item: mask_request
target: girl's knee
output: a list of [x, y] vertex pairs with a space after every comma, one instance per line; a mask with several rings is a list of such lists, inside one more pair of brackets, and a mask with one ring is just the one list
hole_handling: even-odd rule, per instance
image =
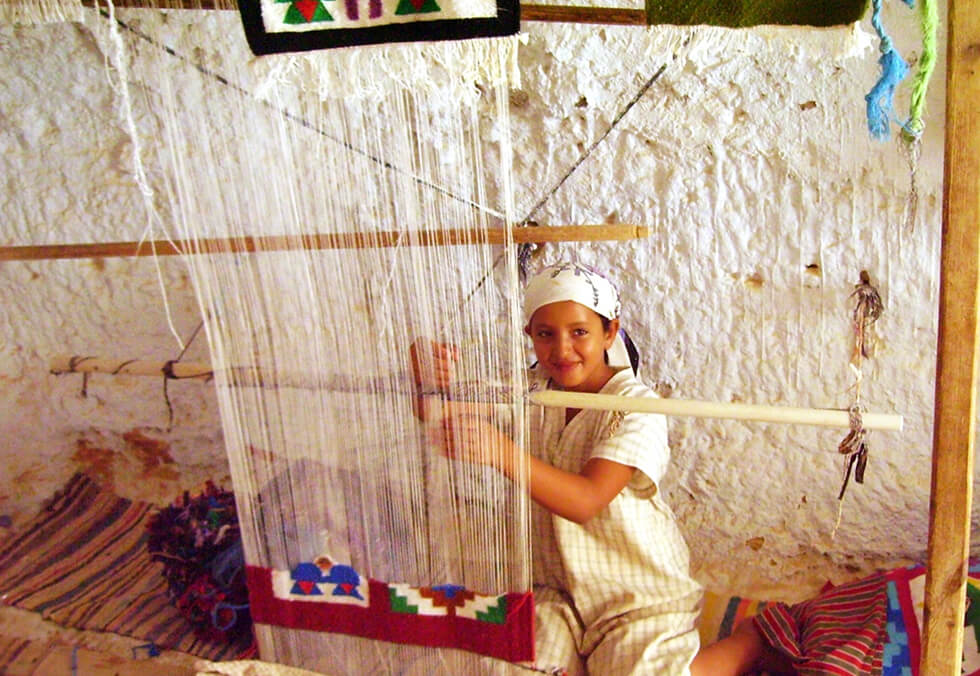
[[740, 623], [731, 635], [722, 640], [702, 648], [692, 663], [690, 669], [692, 676], [738, 676], [749, 672], [756, 667], [765, 654], [766, 644], [749, 619]]

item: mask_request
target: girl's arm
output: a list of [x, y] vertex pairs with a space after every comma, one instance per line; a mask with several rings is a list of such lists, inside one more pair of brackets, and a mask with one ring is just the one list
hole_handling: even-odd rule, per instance
[[520, 454], [512, 440], [480, 416], [457, 412], [446, 417], [443, 428], [445, 446], [450, 457], [495, 467], [511, 480], [518, 481], [520, 462], [527, 462], [530, 496], [540, 505], [554, 514], [580, 524], [588, 521], [604, 509], [623, 489], [632, 478], [635, 468], [602, 458], [591, 458], [579, 473], [564, 471], [527, 454]]
[[528, 454], [530, 469], [529, 483], [531, 497], [540, 505], [552, 513], [582, 525], [598, 514], [623, 490], [634, 474], [635, 468], [602, 458], [593, 458], [588, 461], [580, 473], [576, 474], [559, 469]]

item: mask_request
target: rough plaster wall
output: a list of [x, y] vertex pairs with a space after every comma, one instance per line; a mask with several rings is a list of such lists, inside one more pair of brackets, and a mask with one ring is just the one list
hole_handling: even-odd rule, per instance
[[[873, 433], [867, 482], [850, 488], [836, 532], [841, 462], [833, 453], [844, 431], [677, 418], [671, 424], [675, 463], [664, 487], [686, 531], [698, 573], [714, 587], [795, 597], [879, 565], [923, 557], [927, 527], [941, 194], [943, 73], [935, 77], [917, 182], [920, 200], [915, 220], [905, 225], [909, 167], [900, 144], [871, 142], [864, 125], [864, 95], [877, 77], [875, 46], [867, 25], [856, 31], [661, 29], [530, 24], [521, 54], [522, 85], [512, 93], [517, 216], [545, 224], [628, 222], [651, 226], [653, 237], [631, 244], [547, 247], [534, 264], [572, 253], [614, 273], [625, 290], [624, 318], [646, 357], [643, 377], [668, 397], [844, 408], [851, 400], [849, 295], [862, 269], [868, 269], [886, 299], [879, 353], [865, 368], [864, 401], [871, 410], [904, 414], [904, 433]], [[0, 357], [1, 513], [21, 520], [79, 467], [94, 472], [128, 495], [164, 500], [208, 477], [227, 480], [215, 396], [206, 384], [170, 383], [171, 428], [162, 383], [154, 379], [92, 376], [84, 388], [81, 376], [48, 376], [47, 359], [61, 353], [166, 360], [181, 353], [167, 322], [159, 290], [163, 280], [177, 333], [188, 338], [200, 320], [181, 262], [109, 259], [0, 264]], [[38, 28], [0, 28], [0, 156], [4, 177], [2, 245], [139, 239], [145, 224], [131, 166], [131, 144], [115, 112], [116, 102], [92, 26], [63, 25]], [[247, 56], [235, 15], [211, 13], [202, 27], [191, 27], [191, 13], [133, 14], [148, 33], [167, 44], [175, 36], [201, 47], [185, 55], [211, 69]], [[887, 8], [885, 20], [906, 56], [915, 52], [914, 17], [905, 9]], [[183, 358], [203, 362], [208, 354], [201, 335]], [[137, 124], [153, 125], [153, 108], [136, 101]]]

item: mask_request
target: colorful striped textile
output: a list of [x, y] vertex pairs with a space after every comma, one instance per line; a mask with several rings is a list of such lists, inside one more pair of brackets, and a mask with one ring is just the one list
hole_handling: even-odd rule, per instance
[[[879, 573], [860, 580], [827, 589], [815, 598], [791, 606], [781, 603], [768, 603], [752, 621], [769, 644], [792, 659], [800, 676], [849, 676], [863, 674], [878, 676], [919, 676], [919, 663], [921, 654], [920, 631], [923, 616], [925, 569], [920, 565]], [[962, 673], [967, 676], [980, 676], [980, 561], [971, 561], [969, 567]]]
[[46, 619], [65, 627], [108, 632], [143, 639], [159, 647], [177, 650], [214, 660], [237, 657], [247, 649], [248, 645], [208, 643], [197, 638], [190, 624], [180, 616], [168, 598], [160, 563], [151, 561], [146, 549], [146, 524], [156, 508], [153, 504], [125, 499], [103, 489], [85, 474], [76, 474], [42, 509], [38, 515], [10, 537], [0, 548], [0, 596], [4, 604], [39, 613]]
[[881, 673], [883, 645], [887, 642], [887, 579], [885, 575], [876, 575], [860, 581], [836, 587], [811, 600], [791, 606], [780, 603], [770, 604], [754, 619], [755, 625], [769, 643], [792, 659], [801, 676], [846, 676]]

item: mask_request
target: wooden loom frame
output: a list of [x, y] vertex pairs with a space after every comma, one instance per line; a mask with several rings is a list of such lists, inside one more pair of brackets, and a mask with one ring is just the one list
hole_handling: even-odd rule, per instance
[[[948, 0], [947, 28], [945, 166], [943, 188], [943, 218], [935, 408], [923, 644], [920, 672], [923, 676], [952, 676], [960, 674], [964, 631], [965, 593], [970, 534], [973, 485], [978, 349], [980, 342], [978, 302], [980, 298], [980, 108], [974, 103], [980, 99], [980, 0]], [[642, 10], [522, 5], [523, 20], [609, 24], [646, 25]], [[1, 247], [0, 260], [36, 260], [49, 258], [41, 247]], [[32, 248], [34, 255], [14, 257], [10, 250]], [[192, 6], [204, 9], [212, 0], [204, 0]]]

